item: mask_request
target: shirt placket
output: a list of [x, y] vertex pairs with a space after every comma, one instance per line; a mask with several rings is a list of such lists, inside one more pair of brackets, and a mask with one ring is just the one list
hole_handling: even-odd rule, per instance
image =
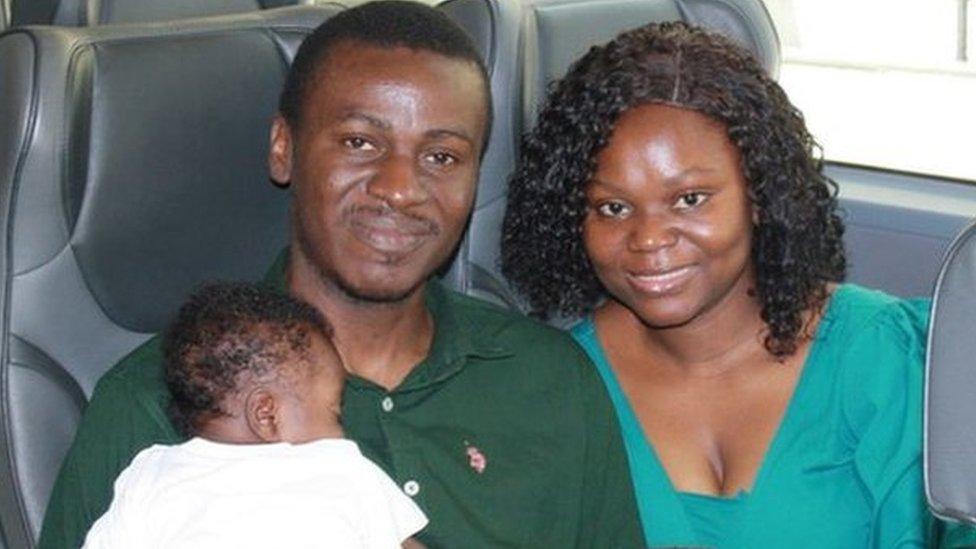
[[407, 434], [406, 416], [410, 413], [411, 404], [418, 397], [414, 394], [398, 391], [381, 393], [376, 409], [379, 424], [391, 461], [391, 475], [405, 494], [414, 499], [423, 509], [425, 496], [424, 487], [428, 479], [428, 474], [420, 458], [421, 452], [417, 440]]

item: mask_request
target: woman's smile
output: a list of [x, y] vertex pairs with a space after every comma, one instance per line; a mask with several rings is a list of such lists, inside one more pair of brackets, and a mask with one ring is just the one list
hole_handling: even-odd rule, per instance
[[636, 291], [652, 297], [660, 297], [677, 294], [683, 290], [696, 274], [696, 270], [694, 264], [680, 267], [655, 270], [646, 270], [634, 272], [628, 272], [627, 277], [628, 281]]

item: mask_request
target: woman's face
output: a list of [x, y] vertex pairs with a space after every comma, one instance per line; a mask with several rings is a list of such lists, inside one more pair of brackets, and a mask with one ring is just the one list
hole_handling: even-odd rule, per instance
[[661, 328], [685, 325], [731, 299], [747, 298], [754, 279], [751, 262], [752, 208], [737, 149], [728, 138], [724, 125], [694, 111], [670, 106], [649, 104], [631, 108], [621, 116], [606, 147], [598, 154], [596, 172], [585, 190], [588, 209], [584, 222], [584, 243], [595, 272], [614, 301], [628, 308], [649, 326]]

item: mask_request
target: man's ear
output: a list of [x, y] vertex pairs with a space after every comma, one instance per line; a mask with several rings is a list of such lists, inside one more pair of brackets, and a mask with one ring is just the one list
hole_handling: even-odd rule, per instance
[[265, 388], [259, 387], [252, 390], [246, 398], [244, 411], [249, 429], [258, 438], [265, 442], [280, 442], [280, 436], [278, 403], [273, 393]]
[[270, 144], [268, 161], [270, 178], [277, 186], [286, 187], [290, 184], [293, 159], [293, 142], [292, 129], [282, 115], [278, 114], [273, 119], [270, 135]]

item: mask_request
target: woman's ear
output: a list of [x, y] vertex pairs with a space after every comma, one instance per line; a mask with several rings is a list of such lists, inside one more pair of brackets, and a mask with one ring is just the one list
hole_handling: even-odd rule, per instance
[[281, 442], [279, 423], [279, 405], [274, 394], [266, 388], [259, 387], [252, 390], [246, 397], [244, 411], [249, 429], [256, 437], [265, 442]]

